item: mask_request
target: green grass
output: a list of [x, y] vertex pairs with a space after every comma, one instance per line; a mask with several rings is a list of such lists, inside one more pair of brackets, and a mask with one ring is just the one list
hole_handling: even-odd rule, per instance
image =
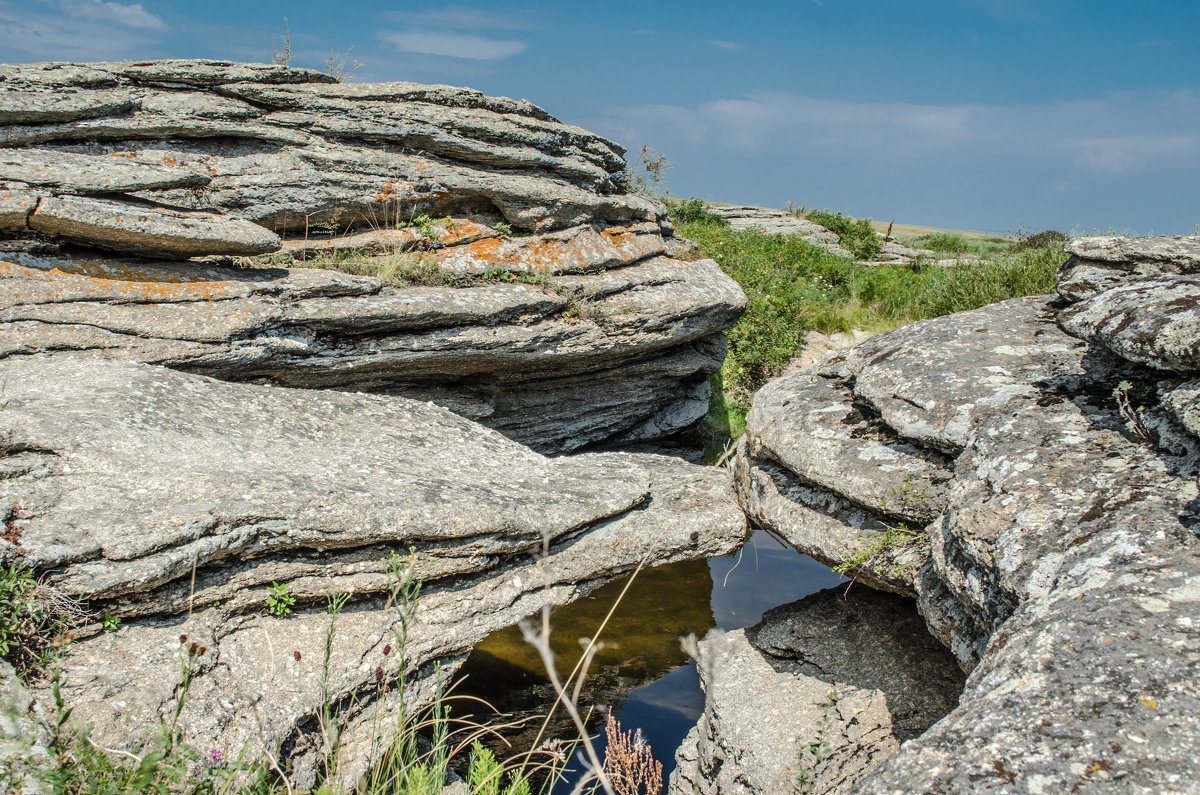
[[914, 248], [930, 250], [936, 253], [953, 256], [962, 254], [987, 255], [1002, 252], [1010, 248], [1014, 241], [1002, 237], [980, 238], [967, 238], [954, 232], [938, 232], [911, 238], [903, 238], [899, 241]]
[[999, 251], [977, 247], [982, 259], [948, 269], [930, 265], [866, 266], [829, 253], [794, 236], [763, 234], [755, 230], [732, 231], [727, 225], [706, 219], [695, 221], [676, 218], [678, 233], [698, 243], [702, 255], [714, 259], [745, 291], [749, 306], [743, 318], [729, 332], [729, 353], [714, 383], [715, 390], [704, 432], [710, 456], [724, 446], [724, 440], [740, 435], [753, 394], [801, 352], [805, 335], [810, 329], [826, 333], [856, 329], [879, 332], [889, 330], [915, 321], [979, 307], [1014, 297], [1052, 292], [1055, 273], [1066, 257], [1060, 241], [1051, 240], [1037, 247], [1014, 243]]

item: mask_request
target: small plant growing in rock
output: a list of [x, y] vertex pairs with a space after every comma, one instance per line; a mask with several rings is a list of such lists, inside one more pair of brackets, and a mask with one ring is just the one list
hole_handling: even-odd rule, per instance
[[827, 735], [832, 721], [832, 714], [837, 702], [837, 690], [831, 690], [827, 695], [827, 700], [823, 707], [822, 717], [817, 724], [815, 736], [811, 741], [802, 745], [798, 754], [799, 769], [793, 783], [793, 792], [797, 795], [808, 795], [814, 791], [816, 774], [820, 764], [828, 756], [830, 745]]
[[[846, 552], [841, 562], [831, 569], [837, 573], [842, 574], [852, 573], [856, 569], [865, 566], [882, 554], [905, 547], [914, 546], [928, 541], [928, 534], [923, 531], [910, 530], [905, 524], [901, 523], [894, 527], [889, 527], [879, 536], [866, 544], [860, 535], [858, 546]], [[893, 576], [904, 576], [912, 567], [895, 566], [891, 572]]]
[[356, 59], [348, 65], [350, 54], [354, 48], [353, 44], [345, 53], [339, 53], [332, 49], [325, 62], [325, 73], [332, 77], [339, 82], [347, 82], [351, 77], [350, 73], [364, 65]]
[[669, 213], [672, 220], [677, 223], [698, 223], [715, 224], [729, 228], [730, 224], [726, 218], [711, 210], [707, 202], [694, 196], [685, 200], [671, 203], [669, 207]]
[[1139, 406], [1135, 409], [1132, 405], [1129, 398], [1129, 392], [1132, 388], [1132, 383], [1124, 379], [1113, 389], [1113, 395], [1116, 401], [1120, 415], [1126, 420], [1125, 427], [1130, 433], [1143, 441], [1151, 441], [1152, 434], [1147, 425], [1145, 419], [1144, 406]]
[[883, 244], [874, 230], [869, 219], [852, 219], [839, 212], [835, 214], [827, 211], [814, 210], [807, 214], [807, 219], [836, 233], [840, 242], [857, 260], [870, 261], [882, 250]]
[[105, 610], [101, 620], [101, 626], [105, 632], [114, 632], [119, 628], [121, 621], [120, 617], [113, 615]]
[[494, 224], [493, 228], [497, 231], [506, 236], [510, 236], [514, 233], [511, 225], [505, 222], [501, 222]]
[[269, 613], [277, 618], [285, 618], [289, 616], [296, 601], [294, 596], [290, 594], [289, 584], [285, 583], [272, 582], [268, 589], [267, 606]]
[[284, 32], [281, 38], [277, 41], [273, 36], [272, 41], [273, 62], [285, 68], [289, 66], [291, 58], [291, 42], [289, 22], [287, 17], [283, 17]]

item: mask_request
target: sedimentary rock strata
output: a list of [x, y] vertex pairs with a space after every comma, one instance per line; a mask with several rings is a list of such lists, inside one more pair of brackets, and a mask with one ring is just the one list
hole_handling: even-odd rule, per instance
[[[1195, 367], [1190, 361], [1191, 277], [1179, 275], [1138, 278], [1147, 256], [1177, 275], [1189, 267], [1179, 256], [1195, 239], [1077, 242], [1072, 252], [1131, 251], [1129, 258], [1108, 260], [1123, 283], [1064, 310], [1044, 296], [1020, 299], [909, 326], [831, 355], [814, 369], [774, 381], [757, 396], [735, 467], [738, 496], [754, 521], [774, 529], [802, 550], [833, 565], [870, 551], [851, 574], [880, 588], [916, 594], [925, 624], [970, 674], [957, 709], [904, 746], [854, 789], [863, 792], [1071, 791], [1116, 785], [1124, 791], [1183, 791], [1196, 779], [1194, 740], [1200, 705], [1200, 632], [1193, 618], [1200, 600], [1200, 538], [1197, 534], [1198, 442], [1194, 435]], [[1080, 264], [1072, 260], [1060, 275], [1060, 292], [1076, 291]]]
[[[176, 706], [183, 666], [192, 672], [180, 725], [195, 748], [217, 748], [229, 758], [265, 745], [289, 758], [298, 782], [315, 782], [320, 754], [313, 717], [326, 701], [344, 706], [340, 780], [351, 783], [379, 751], [380, 726], [394, 725], [395, 694], [378, 685], [397, 676], [397, 659], [381, 650], [396, 643], [397, 606], [389, 602], [396, 553], [426, 581], [409, 637], [407, 664], [415, 681], [413, 699], [433, 683], [431, 661], [440, 660], [447, 674], [476, 641], [548, 604], [564, 603], [644, 559], [652, 563], [725, 552], [739, 543], [746, 525], [719, 472], [656, 456], [609, 453], [550, 459], [436, 406], [395, 397], [229, 383], [143, 364], [38, 355], [0, 361], [0, 379], [6, 384], [3, 513], [6, 530], [0, 560], [34, 566], [57, 591], [85, 604], [94, 618], [106, 613], [122, 620], [115, 633], [87, 624], [63, 655], [64, 697], [97, 743], [123, 750], [142, 742]], [[325, 697], [321, 682], [328, 596], [353, 593], [337, 624]], [[271, 617], [269, 585], [287, 582], [295, 615]]]
[[816, 793], [847, 793], [905, 741], [922, 733], [954, 707], [963, 679], [952, 657], [925, 629], [909, 600], [864, 588], [836, 587], [768, 611], [754, 628], [710, 636], [699, 644], [699, 668], [706, 695], [705, 713], [681, 746], [669, 791], [676, 795], [743, 792], [778, 793], [800, 788]]
[[[614, 143], [560, 122], [527, 101], [490, 97], [469, 89], [401, 83], [341, 85], [311, 71], [214, 61], [164, 61], [126, 64], [0, 66], [0, 273], [6, 287], [0, 329], [4, 356], [41, 351], [148, 362], [233, 380], [402, 394], [437, 402], [545, 451], [567, 451], [593, 443], [654, 438], [691, 426], [705, 413], [709, 378], [724, 357], [723, 332], [745, 307], [740, 290], [710, 261], [686, 263], [669, 255], [680, 247], [661, 204], [622, 191], [623, 150]], [[279, 251], [269, 262], [247, 258]], [[416, 267], [419, 279], [396, 276]]]

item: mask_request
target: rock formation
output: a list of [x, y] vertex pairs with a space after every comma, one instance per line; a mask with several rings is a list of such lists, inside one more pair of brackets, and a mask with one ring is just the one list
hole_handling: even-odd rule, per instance
[[769, 611], [757, 626], [707, 638], [699, 643], [699, 668], [706, 693], [705, 713], [680, 748], [669, 791], [677, 795], [744, 792], [781, 793], [795, 790], [828, 793], [847, 792], [905, 741], [918, 735], [953, 708], [964, 681], [953, 659], [924, 628], [909, 600], [864, 588], [836, 587]]
[[[409, 663], [429, 681], [433, 659], [448, 673], [476, 641], [548, 604], [564, 603], [646, 558], [653, 563], [725, 552], [740, 542], [746, 526], [719, 471], [652, 455], [609, 453], [550, 459], [439, 407], [396, 397], [235, 384], [141, 364], [51, 356], [0, 361], [0, 381], [6, 384], [3, 514], [3, 562], [33, 565], [59, 593], [122, 620], [114, 633], [85, 625], [63, 655], [64, 698], [101, 746], [121, 750], [141, 742], [177, 704], [183, 665], [193, 668], [180, 725], [195, 748], [216, 748], [231, 759], [241, 750], [282, 749], [300, 782], [314, 782], [319, 756], [313, 720], [323, 703], [349, 704], [340, 743], [343, 780], [352, 782], [372, 759], [371, 748], [394, 722], [395, 696], [376, 685], [376, 666], [390, 682], [397, 663], [381, 649], [396, 643], [389, 568], [411, 553], [425, 585], [408, 642]], [[320, 692], [327, 597], [338, 592], [355, 595], [337, 622], [326, 694]], [[286, 582], [296, 613], [284, 619], [269, 615], [271, 584]], [[192, 642], [206, 649], [189, 657]]]
[[[157, 364], [228, 380], [380, 392], [431, 400], [546, 452], [562, 452], [594, 443], [657, 438], [690, 426], [706, 413], [710, 376], [724, 357], [724, 333], [745, 307], [740, 290], [710, 261], [684, 263], [668, 255], [679, 245], [661, 204], [621, 190], [623, 151], [616, 144], [558, 121], [531, 103], [487, 96], [473, 90], [403, 83], [341, 85], [314, 71], [212, 61], [160, 61], [128, 64], [46, 64], [0, 67], [0, 274], [5, 280], [0, 357], [49, 350]], [[357, 275], [290, 267], [300, 265], [353, 269]], [[395, 275], [407, 269], [419, 272], [418, 287]]]
[[1012, 791], [1061, 792], [1113, 787], [1132, 792], [1186, 792], [1197, 779], [1195, 729], [1200, 707], [1200, 545], [1198, 515], [1197, 364], [1197, 239], [1105, 239], [1074, 240], [1058, 284], [1064, 298], [1028, 297], [908, 326], [831, 355], [814, 369], [772, 381], [757, 394], [734, 468], [738, 496], [751, 518], [826, 563], [858, 562], [850, 574], [874, 587], [915, 596], [926, 625], [970, 673], [957, 708], [862, 779], [854, 791], [877, 793]]
[[[317, 716], [328, 708], [337, 716], [338, 783], [351, 785], [386, 748], [396, 724], [398, 674], [407, 671], [409, 707], [427, 698], [479, 639], [548, 605], [564, 604], [634, 566], [723, 553], [740, 543], [746, 524], [720, 472], [649, 454], [597, 453], [550, 460], [537, 451], [564, 452], [594, 443], [657, 438], [693, 424], [707, 410], [708, 378], [724, 357], [723, 332], [743, 311], [742, 293], [711, 261], [683, 262], [666, 254], [679, 244], [660, 204], [620, 190], [621, 148], [526, 103], [451, 87], [408, 84], [343, 85], [310, 71], [208, 60], [0, 66], [0, 396], [5, 434], [0, 441], [0, 564], [31, 566], [47, 588], [87, 612], [61, 657], [64, 701], [97, 746], [119, 752], [141, 746], [173, 714], [191, 747], [234, 759], [275, 753], [295, 786], [311, 787], [323, 779], [326, 747]], [[402, 623], [395, 588], [406, 571], [424, 580], [402, 662], [393, 650]], [[47, 678], [29, 683], [39, 704], [51, 703]], [[351, 595], [334, 623], [326, 607], [337, 594]]]
[[[710, 209], [716, 214], [727, 219], [734, 230], [757, 229], [768, 234], [780, 234], [797, 235], [813, 245], [840, 256], [850, 258], [854, 255], [840, 244], [838, 235], [822, 226], [790, 212], [750, 206], [713, 205]], [[861, 264], [909, 264], [920, 261], [944, 267], [960, 264], [960, 260], [974, 258], [940, 259], [935, 252], [904, 245], [879, 235], [884, 244], [879, 253], [870, 261]]]

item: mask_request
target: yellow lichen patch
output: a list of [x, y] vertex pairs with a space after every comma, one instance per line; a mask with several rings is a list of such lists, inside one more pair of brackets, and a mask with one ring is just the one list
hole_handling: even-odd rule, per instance
[[1144, 697], [1139, 700], [1142, 705], [1153, 709], [1157, 709], [1157, 703], [1155, 700]]
[[145, 301], [206, 300], [237, 297], [247, 293], [247, 283], [234, 279], [214, 279], [212, 273], [197, 270], [193, 273], [150, 265], [106, 262], [81, 262], [55, 258], [51, 260], [34, 260], [31, 265], [8, 261], [0, 262], [0, 278], [28, 280], [42, 296], [49, 292], [50, 300], [88, 294], [97, 298], [118, 298]]

